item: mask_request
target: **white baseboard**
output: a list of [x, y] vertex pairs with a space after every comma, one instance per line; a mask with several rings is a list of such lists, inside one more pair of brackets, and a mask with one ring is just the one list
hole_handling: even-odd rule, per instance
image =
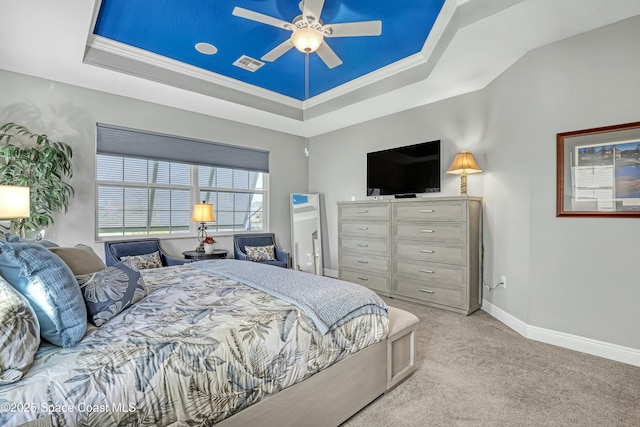
[[620, 362], [640, 367], [640, 350], [609, 343], [579, 336], [529, 325], [496, 306], [485, 300], [483, 300], [482, 310], [506, 325], [521, 335], [526, 338], [601, 357]]
[[483, 300], [482, 306], [482, 310], [486, 312], [498, 320], [524, 337], [528, 338], [527, 333], [528, 325], [510, 314], [487, 301], [488, 300]]

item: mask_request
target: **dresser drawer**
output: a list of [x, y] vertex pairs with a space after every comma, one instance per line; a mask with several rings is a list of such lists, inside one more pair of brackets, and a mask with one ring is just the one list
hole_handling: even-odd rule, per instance
[[394, 204], [393, 219], [396, 220], [421, 221], [466, 221], [466, 202], [462, 201], [441, 201], [428, 203], [423, 202], [407, 203], [402, 203]]
[[342, 219], [361, 219], [384, 220], [388, 220], [390, 216], [389, 213], [389, 203], [372, 203], [370, 204], [359, 204], [339, 205], [339, 217]]
[[372, 255], [389, 256], [389, 243], [388, 239], [361, 239], [349, 237], [342, 237], [340, 240], [340, 250], [347, 252], [368, 255]]
[[415, 263], [399, 260], [393, 262], [393, 275], [396, 276], [414, 280], [425, 283], [433, 283], [450, 287], [465, 287], [466, 268], [463, 266], [457, 266], [441, 264], [421, 263]]
[[482, 301], [482, 198], [449, 196], [445, 197], [425, 197], [409, 199], [397, 199], [346, 201], [338, 202], [338, 271], [341, 279], [365, 286], [382, 295], [437, 307], [468, 315], [481, 307]]
[[462, 265], [466, 265], [465, 247], [461, 245], [447, 245], [439, 243], [423, 242], [394, 241], [393, 246], [393, 257], [398, 259], [403, 258], [419, 261]]
[[340, 233], [355, 236], [362, 237], [389, 238], [389, 226], [388, 222], [365, 221], [357, 222], [350, 222], [345, 221], [340, 223]]
[[377, 292], [389, 295], [390, 291], [389, 280], [388, 276], [373, 274], [375, 273], [349, 270], [340, 268], [339, 276], [341, 280], [347, 281], [361, 285], [371, 289]]
[[466, 223], [425, 222], [416, 223], [414, 222], [394, 222], [392, 235], [396, 238], [401, 239], [409, 239], [425, 241], [434, 241], [455, 243], [462, 244], [466, 243]]
[[358, 269], [362, 270], [388, 274], [389, 270], [389, 258], [385, 257], [370, 256], [350, 254], [345, 254], [340, 255], [339, 264], [340, 268]]
[[394, 279], [394, 291], [391, 293], [415, 299], [443, 305], [460, 309], [465, 309], [465, 290], [461, 288], [457, 289], [441, 288], [436, 286], [432, 286], [424, 284], [420, 284], [400, 279]]

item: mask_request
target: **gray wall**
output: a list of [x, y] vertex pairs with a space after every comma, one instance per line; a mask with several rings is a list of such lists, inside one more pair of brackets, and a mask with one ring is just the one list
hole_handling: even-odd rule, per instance
[[[262, 149], [270, 151], [269, 201], [270, 213], [269, 221], [271, 231], [275, 232], [280, 246], [286, 250], [290, 249], [289, 192], [306, 191], [308, 180], [308, 163], [304, 151], [304, 139], [299, 137], [159, 105], [0, 70], [0, 123], [12, 121], [26, 126], [35, 133], [45, 133], [54, 139], [66, 142], [74, 149], [74, 174], [71, 183], [75, 190], [75, 196], [70, 204], [68, 215], [55, 217], [55, 224], [47, 230], [46, 238], [66, 246], [81, 243], [92, 245], [102, 257], [103, 253], [102, 243], [95, 242], [95, 123], [100, 122]], [[197, 243], [195, 237], [163, 240], [162, 245], [171, 254], [180, 255], [182, 251], [194, 249]], [[233, 249], [232, 236], [216, 237], [218, 248]]]
[[[640, 57], [635, 53], [640, 35], [640, 18], [629, 20], [556, 43], [529, 53], [486, 88], [480, 91], [310, 139], [309, 190], [324, 194], [325, 248], [325, 268], [337, 271], [337, 201], [365, 198], [366, 152], [435, 139], [442, 139], [442, 167], [445, 171], [457, 151], [465, 149], [474, 153], [485, 173], [469, 176], [469, 194], [484, 197], [484, 281], [493, 286], [503, 274], [509, 279], [507, 288], [485, 293], [485, 299], [527, 324], [632, 348], [640, 349], [638, 303], [640, 296], [637, 267], [639, 250], [635, 238], [640, 237], [640, 219], [559, 218], [555, 217], [555, 135], [560, 132], [638, 121], [640, 108]], [[458, 177], [443, 174], [443, 196], [458, 194]]]

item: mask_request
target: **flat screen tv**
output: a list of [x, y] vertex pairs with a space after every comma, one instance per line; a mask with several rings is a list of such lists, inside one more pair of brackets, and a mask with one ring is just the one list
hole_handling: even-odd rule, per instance
[[394, 195], [408, 195], [412, 194], [440, 192], [441, 180], [440, 151], [440, 140], [427, 142], [369, 153], [367, 155], [367, 196]]

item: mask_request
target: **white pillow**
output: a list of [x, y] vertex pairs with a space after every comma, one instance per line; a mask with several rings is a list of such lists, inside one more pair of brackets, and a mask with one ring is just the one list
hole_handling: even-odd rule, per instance
[[124, 261], [131, 260], [135, 266], [138, 270], [147, 269], [158, 268], [163, 267], [162, 262], [160, 255], [158, 251], [152, 253], [140, 255], [128, 256], [124, 256], [119, 260]]
[[258, 246], [254, 247], [250, 246], [245, 246], [246, 255], [248, 260], [253, 261], [270, 261], [275, 260], [275, 245], [269, 245], [267, 246]]

